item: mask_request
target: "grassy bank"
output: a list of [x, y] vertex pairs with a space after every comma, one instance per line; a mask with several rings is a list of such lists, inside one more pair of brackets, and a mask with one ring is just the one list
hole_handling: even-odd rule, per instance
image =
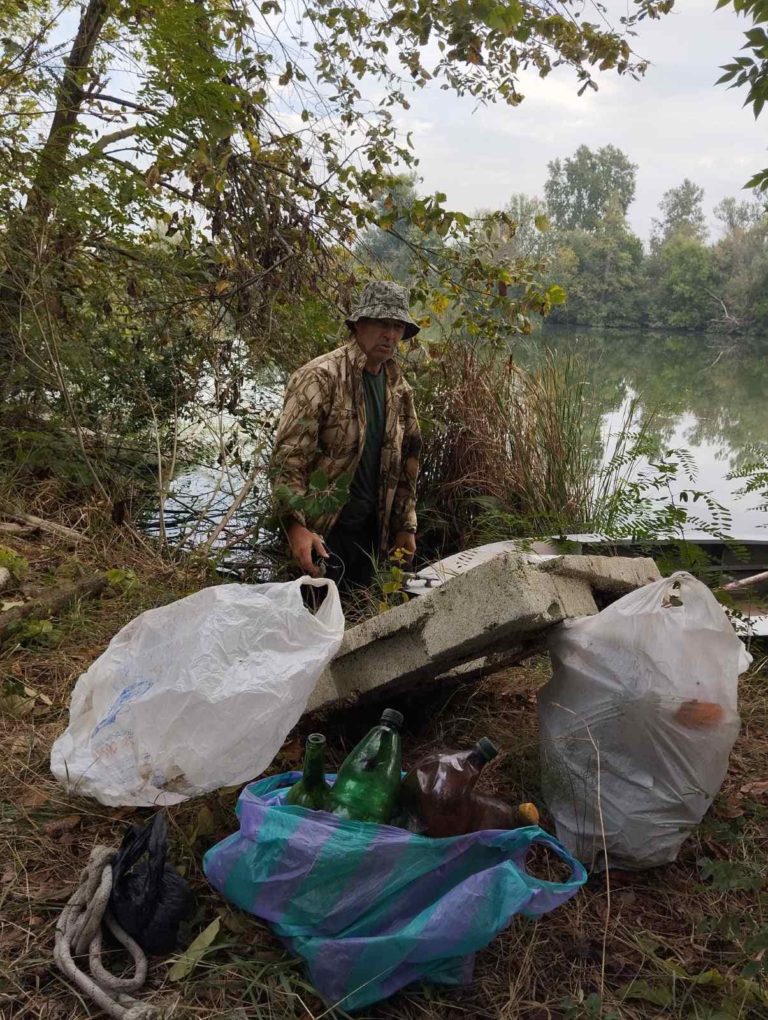
[[[613, 871], [607, 878], [598, 876], [568, 905], [535, 923], [520, 918], [477, 959], [475, 981], [466, 989], [413, 988], [361, 1015], [372, 1018], [495, 1018], [681, 1018], [768, 1017], [768, 994], [761, 967], [768, 931], [762, 913], [768, 821], [765, 778], [768, 744], [765, 659], [759, 660], [741, 687], [743, 725], [726, 783], [714, 807], [673, 865], [638, 875]], [[179, 597], [211, 581], [199, 567], [168, 566], [130, 539], [97, 538], [92, 541], [73, 548], [41, 535], [3, 541], [29, 563], [26, 587], [35, 593], [72, 578], [107, 569], [121, 571], [100, 598], [82, 601], [51, 622], [51, 629], [6, 643], [0, 650], [3, 699], [0, 714], [0, 753], [3, 799], [0, 826], [0, 1014], [4, 1020], [72, 1019], [98, 1015], [65, 983], [51, 963], [55, 924], [94, 843], [117, 844], [127, 824], [149, 816], [149, 810], [107, 809], [92, 801], [68, 796], [52, 778], [48, 766], [51, 743], [65, 725], [73, 683], [121, 626], [145, 609]], [[168, 810], [174, 857], [194, 887], [198, 904], [185, 934], [189, 939], [219, 915], [221, 932], [201, 961], [181, 981], [170, 981], [168, 960], [153, 962], [147, 996], [179, 1019], [343, 1016], [320, 1002], [299, 966], [260, 922], [228, 907], [205, 883], [200, 869], [203, 851], [234, 828], [235, 793], [229, 791]], [[539, 800], [535, 692], [548, 676], [548, 662], [538, 661], [469, 686], [399, 703], [406, 715], [405, 756], [408, 765], [431, 747], [465, 746], [486, 733], [504, 750], [484, 780], [487, 789], [511, 798]], [[329, 715], [322, 723], [337, 763], [371, 722], [371, 710], [357, 709]], [[275, 772], [300, 765], [302, 732], [291, 735], [273, 765]]]

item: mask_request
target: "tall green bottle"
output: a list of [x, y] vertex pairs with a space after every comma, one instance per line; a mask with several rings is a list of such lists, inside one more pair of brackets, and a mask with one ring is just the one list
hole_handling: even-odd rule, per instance
[[330, 792], [329, 810], [336, 815], [348, 819], [386, 824], [391, 819], [400, 785], [402, 757], [400, 731], [403, 721], [402, 713], [393, 709], [384, 709], [380, 724], [374, 727], [350, 753], [339, 770], [336, 781]]
[[319, 733], [313, 733], [308, 736], [305, 747], [304, 771], [302, 777], [289, 791], [285, 799], [284, 804], [297, 805], [316, 810], [326, 810], [328, 806], [328, 798], [330, 791], [324, 776], [324, 756], [326, 744], [326, 739], [324, 735]]

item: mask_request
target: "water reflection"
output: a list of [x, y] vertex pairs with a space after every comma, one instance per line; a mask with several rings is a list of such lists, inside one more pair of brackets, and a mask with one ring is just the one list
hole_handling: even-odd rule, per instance
[[202, 452], [197, 463], [186, 464], [170, 482], [162, 511], [156, 503], [149, 508], [142, 522], [142, 529], [157, 538], [164, 532], [170, 546], [187, 550], [198, 548], [216, 557], [219, 572], [240, 575], [245, 561], [251, 566], [254, 579], [266, 580], [271, 572], [270, 548], [275, 536], [263, 527], [270, 514], [271, 502], [267, 473], [271, 437], [282, 403], [282, 386], [273, 373], [268, 371], [243, 387], [242, 400], [237, 417], [202, 405], [186, 426], [188, 431], [194, 430], [196, 443]]
[[[712, 492], [733, 514], [732, 534], [742, 538], [768, 539], [768, 515], [758, 510], [760, 496], [737, 497], [737, 491], [744, 483], [726, 477], [760, 456], [768, 463], [768, 340], [743, 352], [719, 354], [710, 337], [558, 328], [537, 334], [517, 354], [523, 364], [532, 368], [541, 359], [545, 346], [560, 352], [578, 352], [591, 382], [595, 413], [603, 418], [605, 434], [619, 430], [632, 397], [639, 397], [643, 412], [653, 414], [651, 430], [667, 448], [688, 448], [697, 468], [696, 488]], [[214, 451], [207, 462], [179, 474], [173, 482], [166, 503], [166, 528], [171, 542], [182, 541], [187, 547], [204, 543], [233, 502], [247, 479], [237, 464], [230, 464], [223, 470]], [[266, 515], [269, 499], [265, 471], [255, 478], [246, 498], [211, 546], [233, 564], [269, 542], [270, 536], [250, 529]], [[281, 389], [273, 377], [251, 386], [247, 397], [252, 406], [251, 421], [266, 422], [280, 411]], [[263, 467], [266, 450], [260, 445], [270, 428], [243, 433], [241, 418], [239, 439], [245, 456], [261, 457]], [[148, 531], [158, 533], [159, 522], [156, 510], [144, 524]], [[691, 486], [682, 478], [677, 488]]]
[[620, 427], [628, 399], [637, 394], [644, 412], [653, 414], [651, 430], [667, 448], [687, 448], [696, 462], [696, 487], [709, 491], [733, 513], [733, 534], [768, 539], [767, 531], [768, 515], [758, 510], [759, 496], [738, 497], [737, 492], [743, 483], [726, 477], [758, 459], [768, 463], [768, 341], [753, 343], [741, 352], [713, 347], [712, 337], [624, 331], [599, 331], [558, 328], [541, 333], [520, 355], [520, 360], [532, 367], [541, 356], [541, 337], [552, 350], [577, 353], [584, 360], [593, 388], [595, 406], [611, 431]]

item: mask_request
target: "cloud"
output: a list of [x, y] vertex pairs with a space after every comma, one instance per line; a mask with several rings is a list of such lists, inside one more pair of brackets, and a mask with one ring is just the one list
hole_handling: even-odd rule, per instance
[[477, 108], [477, 104], [431, 86], [413, 97], [410, 111], [400, 117], [406, 131], [425, 121], [432, 125], [428, 133], [413, 133], [425, 191], [444, 190], [451, 205], [466, 210], [503, 205], [516, 190], [542, 195], [549, 160], [571, 154], [581, 143], [596, 148], [610, 143], [619, 146], [639, 166], [637, 195], [629, 216], [634, 229], [646, 238], [663, 192], [688, 176], [704, 187], [708, 212], [725, 195], [737, 195], [750, 174], [768, 163], [765, 126], [743, 107], [743, 94], [715, 86], [720, 66], [740, 50], [746, 23], [729, 8], [713, 13], [709, 0], [689, 0], [685, 9], [653, 22], [644, 22], [634, 50], [653, 62], [642, 81], [602, 74], [599, 91], [578, 96], [575, 75], [560, 68], [544, 79], [528, 73], [520, 81], [525, 100], [517, 109], [500, 105]]

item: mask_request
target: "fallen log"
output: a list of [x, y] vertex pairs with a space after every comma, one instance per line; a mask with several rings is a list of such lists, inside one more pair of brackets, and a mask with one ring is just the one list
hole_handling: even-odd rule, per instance
[[18, 537], [26, 537], [34, 533], [36, 529], [30, 526], [25, 526], [21, 524], [12, 522], [0, 522], [0, 535], [12, 535]]
[[77, 584], [64, 588], [58, 588], [38, 599], [33, 600], [21, 606], [17, 606], [0, 613], [0, 644], [12, 636], [16, 625], [25, 619], [44, 619], [57, 614], [79, 599], [99, 595], [106, 587], [108, 582], [105, 576], [99, 575], [80, 580]]
[[91, 542], [90, 537], [69, 527], [43, 519], [34, 515], [3, 510], [3, 515], [13, 521], [22, 523], [47, 532], [69, 543], [76, 543], [82, 541]]

